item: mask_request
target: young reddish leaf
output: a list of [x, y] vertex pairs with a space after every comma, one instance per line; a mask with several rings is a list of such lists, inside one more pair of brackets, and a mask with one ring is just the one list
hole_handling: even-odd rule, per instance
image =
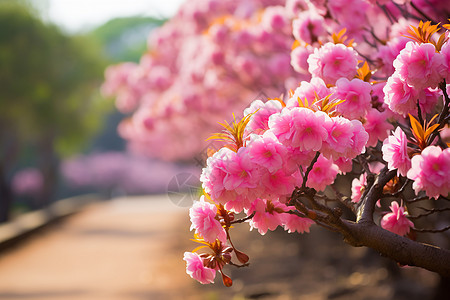
[[221, 272], [223, 284], [227, 287], [231, 287], [233, 282], [231, 278], [223, 273], [224, 272]]

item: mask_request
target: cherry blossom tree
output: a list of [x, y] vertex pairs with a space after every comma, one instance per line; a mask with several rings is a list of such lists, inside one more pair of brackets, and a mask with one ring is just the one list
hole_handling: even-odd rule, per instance
[[[450, 277], [450, 254], [448, 242], [439, 244], [426, 233], [445, 236], [450, 227], [445, 213], [450, 210], [450, 146], [447, 133], [450, 120], [450, 102], [448, 81], [450, 77], [450, 24], [446, 24], [449, 13], [442, 1], [323, 1], [293, 0], [275, 8], [266, 8], [261, 14], [266, 15], [267, 10], [285, 20], [287, 26], [276, 28], [281, 32], [289, 28], [294, 39], [289, 62], [299, 74], [300, 84], [287, 92], [279, 91], [282, 96], [255, 100], [243, 112], [242, 119], [235, 117], [233, 123], [223, 122], [224, 130], [211, 137], [223, 142], [223, 147], [210, 153], [200, 179], [205, 194], [190, 208], [191, 228], [200, 247], [184, 255], [189, 275], [203, 284], [213, 282], [217, 272], [221, 274], [224, 285], [231, 286], [233, 281], [224, 271], [226, 265], [247, 266], [250, 258], [232, 243], [232, 228], [245, 223], [263, 235], [280, 227], [289, 232], [305, 233], [314, 224], [341, 234], [345, 242], [356, 247], [369, 247], [403, 265], [416, 266]], [[344, 176], [353, 180], [350, 192], [335, 184], [336, 178]]]

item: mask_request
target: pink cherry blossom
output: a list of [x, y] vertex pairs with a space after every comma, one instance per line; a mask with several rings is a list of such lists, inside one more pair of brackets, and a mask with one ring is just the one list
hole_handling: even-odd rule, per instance
[[397, 169], [398, 174], [405, 176], [411, 167], [411, 160], [409, 157], [407, 147], [407, 138], [405, 134], [400, 127], [397, 127], [393, 134], [384, 140], [382, 148], [383, 155], [383, 159], [388, 163], [389, 170]]
[[387, 118], [387, 111], [381, 112], [376, 109], [370, 109], [366, 115], [366, 119], [363, 125], [366, 131], [369, 135], [369, 139], [366, 146], [376, 147], [379, 140], [384, 140], [388, 136], [390, 131], [393, 130], [393, 125], [385, 121], [389, 118]]
[[339, 24], [335, 31], [338, 32], [341, 28], [346, 28], [348, 33], [353, 37], [360, 39], [364, 25], [368, 23], [367, 20], [367, 15], [371, 13], [367, 10], [371, 7], [369, 5], [366, 1], [352, 0], [333, 0], [335, 1], [330, 1], [327, 5], [332, 16], [336, 19]]
[[[288, 233], [296, 232], [300, 233], [304, 233], [305, 232], [309, 233], [310, 226], [315, 223], [314, 221], [308, 218], [306, 218], [300, 217], [294, 214], [284, 213], [282, 216], [282, 222], [284, 229], [288, 231]], [[291, 210], [295, 210], [295, 207], [290, 207], [286, 207]]]
[[343, 157], [341, 157], [336, 160], [334, 160], [334, 163], [338, 166], [340, 175], [341, 174], [345, 174], [352, 171], [353, 164], [352, 159], [347, 158]]
[[442, 47], [440, 52], [443, 58], [443, 65], [444, 67], [441, 72], [442, 77], [445, 78], [447, 83], [450, 83], [450, 43], [448, 40]]
[[328, 137], [322, 148], [321, 152], [324, 156], [328, 158], [337, 159], [340, 157], [346, 157], [349, 151], [353, 146], [353, 123], [349, 120], [345, 118], [341, 117], [332, 117], [330, 122], [326, 124], [328, 125], [326, 128], [328, 133]]
[[308, 74], [309, 76], [308, 68], [309, 66], [307, 60], [310, 54], [313, 53], [314, 49], [311, 45], [307, 45], [305, 46], [299, 46], [292, 50], [291, 55], [291, 65], [294, 69], [296, 71], [302, 74]]
[[249, 189], [252, 189], [256, 187], [258, 178], [255, 176], [257, 172], [256, 166], [248, 155], [249, 148], [243, 147], [238, 150], [236, 155], [232, 159], [227, 161], [225, 166], [227, 173], [223, 181], [224, 187], [228, 190], [235, 190], [239, 194], [247, 193]]
[[351, 193], [352, 191], [351, 198], [353, 203], [359, 203], [360, 201], [365, 188], [366, 183], [367, 185], [366, 177], [366, 173], [362, 173], [359, 178], [354, 178], [352, 182]]
[[299, 41], [302, 41], [308, 44], [312, 44], [318, 41], [318, 38], [326, 32], [324, 26], [323, 27], [324, 22], [324, 18], [315, 12], [308, 10], [309, 11], [304, 11], [297, 16], [299, 17], [292, 22], [293, 32], [294, 37]]
[[262, 19], [262, 26], [269, 31], [278, 31], [282, 30], [286, 28], [289, 22], [289, 19], [287, 18], [286, 11], [285, 7], [281, 6], [271, 6], [267, 8], [266, 8], [263, 14]]
[[360, 154], [365, 152], [365, 147], [369, 138], [368, 134], [365, 130], [362, 124], [359, 120], [351, 120], [353, 127], [352, 147], [349, 147], [345, 157], [349, 158], [353, 158]]
[[392, 39], [388, 41], [386, 45], [381, 45], [378, 51], [375, 55], [379, 68], [377, 74], [384, 76], [389, 76], [393, 74], [395, 70], [393, 64], [394, 61], [399, 54], [401, 50], [405, 48], [407, 42], [411, 40], [407, 38], [399, 36]]
[[429, 146], [423, 150], [421, 154], [413, 157], [411, 161], [411, 167], [406, 176], [413, 181], [413, 188], [417, 194], [420, 191], [425, 191], [427, 196], [437, 199], [440, 195], [447, 196], [450, 192], [450, 185], [449, 181], [450, 175], [450, 147], [443, 150], [439, 147], [435, 146]]
[[341, 113], [345, 117], [351, 119], [357, 119], [365, 116], [367, 112], [371, 107], [371, 85], [368, 83], [356, 78], [350, 81], [346, 78], [341, 78], [336, 81], [336, 87], [332, 98], [336, 98], [340, 100], [346, 100], [340, 104], [336, 107], [336, 111]]
[[389, 109], [398, 114], [405, 116], [410, 113], [411, 114], [415, 114], [419, 93], [414, 87], [410, 86], [404, 81], [401, 78], [397, 72], [390, 77], [388, 79], [383, 91], [385, 95], [384, 101], [388, 105]]
[[[202, 182], [202, 186], [206, 193], [210, 195], [212, 200], [216, 203], [225, 205], [228, 201], [237, 200], [238, 196], [235, 190], [226, 189], [224, 185], [224, 181], [227, 176], [229, 172], [227, 168], [228, 167], [228, 163], [235, 159], [236, 153], [230, 149], [223, 147], [212, 156], [208, 158], [207, 162], [207, 166], [203, 168], [202, 173], [200, 177], [200, 181]], [[241, 202], [241, 198], [239, 198], [239, 203]]]
[[358, 60], [358, 56], [355, 50], [342, 44], [327, 43], [318, 49], [315, 49], [313, 54], [308, 57], [309, 71], [313, 76], [322, 78], [326, 84], [335, 84], [339, 78], [345, 78], [350, 79], [356, 76]]
[[282, 111], [282, 106], [280, 101], [274, 100], [270, 100], [265, 102], [258, 100], [253, 101], [249, 107], [244, 110], [244, 117], [250, 114], [254, 114], [250, 118], [250, 120], [246, 126], [246, 130], [253, 133], [260, 133], [268, 129], [268, 122], [269, 118], [272, 114]]
[[299, 107], [299, 99], [303, 104], [306, 99], [308, 103], [313, 103], [316, 99], [316, 95], [320, 99], [324, 98], [332, 93], [330, 90], [322, 79], [317, 77], [313, 77], [310, 81], [302, 81], [299, 86], [295, 89], [294, 93], [291, 98], [288, 99], [286, 105], [288, 107]]
[[185, 252], [183, 260], [187, 261], [186, 262], [186, 271], [189, 276], [194, 279], [198, 281], [202, 284], [206, 284], [213, 283], [216, 274], [216, 270], [205, 267], [202, 258], [196, 253], [189, 252]]
[[381, 221], [381, 227], [385, 229], [401, 236], [408, 234], [410, 230], [414, 225], [407, 217], [407, 213], [404, 208], [399, 206], [398, 202], [392, 201], [390, 206], [391, 212], [384, 215]]
[[316, 112], [306, 108], [300, 107], [295, 107], [290, 109], [286, 108], [279, 114], [272, 115], [269, 119], [269, 128], [277, 137], [280, 142], [287, 146], [297, 147], [301, 151], [318, 151], [322, 146], [322, 142], [327, 138], [328, 134], [324, 126], [326, 123], [331, 121], [328, 115], [320, 111]]
[[285, 197], [290, 196], [295, 187], [295, 178], [290, 175], [292, 174], [282, 170], [278, 170], [277, 172], [273, 173], [264, 172], [260, 179], [260, 183], [259, 188], [262, 192], [260, 196], [265, 195], [266, 198], [271, 199], [276, 199], [280, 197]]
[[216, 218], [217, 211], [217, 207], [213, 204], [209, 203], [205, 201], [204, 196], [201, 196], [200, 201], [195, 201], [193, 205], [189, 210], [190, 220], [192, 224], [190, 230], [195, 229], [195, 233], [203, 237], [205, 241], [212, 243], [217, 239], [223, 242], [225, 242], [227, 238], [226, 233], [224, 229], [220, 223]]
[[442, 97], [442, 93], [441, 89], [434, 89], [428, 88], [423, 90], [420, 94], [419, 101], [419, 105], [421, 109], [422, 114], [425, 115], [430, 113], [433, 112], [441, 97]]
[[255, 200], [247, 213], [248, 215], [255, 211], [254, 217], [249, 222], [251, 229], [256, 228], [261, 235], [265, 235], [269, 229], [272, 231], [282, 224], [282, 212], [287, 210], [285, 205], [280, 203], [277, 201], [264, 200], [259, 198]]
[[307, 181], [307, 185], [308, 187], [316, 189], [317, 191], [321, 191], [325, 190], [326, 186], [331, 185], [334, 181], [338, 173], [339, 169], [337, 165], [336, 165], [330, 160], [326, 158], [322, 155], [320, 155], [317, 161], [314, 165], [312, 170], [309, 174]]
[[439, 83], [442, 79], [441, 73], [443, 72], [444, 66], [444, 58], [440, 53], [436, 53], [435, 47], [430, 43], [419, 44], [410, 40], [394, 61], [393, 65], [399, 77], [409, 85], [414, 87], [420, 90], [429, 87], [436, 88]]
[[265, 168], [270, 173], [274, 173], [283, 168], [285, 162], [285, 158], [287, 154], [287, 149], [280, 143], [272, 132], [268, 131], [261, 136], [257, 135], [252, 135], [250, 141], [247, 146], [248, 150], [248, 154], [251, 159], [253, 163]]

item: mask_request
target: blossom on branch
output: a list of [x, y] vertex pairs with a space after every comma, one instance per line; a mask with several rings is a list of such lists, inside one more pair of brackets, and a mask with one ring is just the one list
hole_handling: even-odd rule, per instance
[[393, 201], [390, 206], [391, 212], [384, 215], [381, 221], [381, 227], [392, 232], [397, 234], [401, 236], [408, 234], [410, 230], [414, 225], [407, 217], [407, 213], [404, 208], [399, 206], [398, 202]]

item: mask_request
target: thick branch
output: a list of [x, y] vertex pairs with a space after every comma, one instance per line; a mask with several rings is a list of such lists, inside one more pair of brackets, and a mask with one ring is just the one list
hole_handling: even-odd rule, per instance
[[351, 243], [354, 246], [366, 246], [375, 249], [384, 256], [391, 258], [403, 265], [416, 266], [435, 272], [446, 277], [450, 277], [450, 251], [445, 249], [426, 244], [420, 243], [395, 234], [383, 229], [372, 222], [360, 223], [356, 223], [348, 221], [348, 229], [354, 238], [355, 244]]
[[369, 190], [361, 201], [361, 205], [362, 206], [358, 207], [357, 220], [359, 222], [373, 222], [373, 216], [375, 209], [375, 205], [378, 200], [382, 197], [383, 193], [383, 188], [391, 179], [395, 177], [397, 171], [395, 170], [388, 171], [386, 166], [380, 173], [375, 180], [374, 184], [369, 188]]

